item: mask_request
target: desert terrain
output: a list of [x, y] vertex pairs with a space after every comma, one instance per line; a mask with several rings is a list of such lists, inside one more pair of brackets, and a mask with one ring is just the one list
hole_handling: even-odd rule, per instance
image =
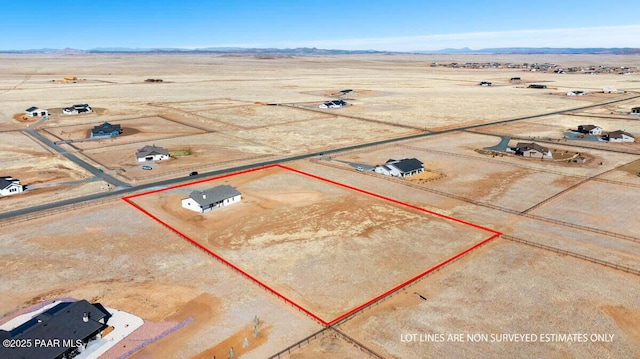
[[[629, 110], [640, 105], [640, 73], [557, 73], [509, 67], [463, 68], [436, 65], [456, 62], [553, 63], [562, 66], [640, 66], [637, 55], [381, 55], [295, 56], [124, 54], [25, 55], [0, 54], [0, 176], [12, 176], [28, 187], [24, 193], [0, 198], [1, 318], [46, 299], [78, 298], [127, 311], [157, 325], [187, 324], [131, 356], [135, 358], [226, 358], [231, 347], [240, 358], [377, 358], [596, 357], [631, 358], [640, 356], [640, 229], [636, 214], [640, 208], [640, 118]], [[202, 215], [180, 208], [180, 200], [191, 192], [220, 184], [231, 184], [242, 193], [243, 202]], [[582, 154], [585, 162], [531, 158], [486, 151], [502, 142], [537, 142], [559, 155]], [[566, 139], [566, 132], [586, 124], [600, 125], [605, 131], [624, 130], [637, 138], [633, 144]], [[426, 170], [419, 178], [398, 179], [360, 169], [403, 158], [418, 158]], [[134, 158], [137, 149], [154, 144], [172, 152], [171, 160], [139, 163]], [[105, 122], [122, 125], [123, 135], [108, 139], [86, 140], [92, 127]], [[528, 334], [528, 341], [470, 341], [468, 335]], [[99, 110], [92, 114], [62, 115], [59, 108], [84, 102]], [[47, 120], [23, 118], [24, 110], [31, 106], [52, 110]], [[586, 334], [583, 342], [550, 341], [541, 334]], [[319, 109], [318, 104], [341, 97], [349, 105], [338, 109]], [[587, 96], [565, 96], [570, 90], [585, 90]], [[76, 82], [55, 81], [71, 75], [84, 79]], [[617, 87], [618, 93], [602, 93], [603, 87]], [[526, 88], [531, 83], [548, 85], [545, 89]], [[449, 334], [462, 334], [463, 340], [448, 339]], [[162, 78], [163, 82], [147, 83], [146, 78]], [[492, 87], [479, 86], [480, 81], [492, 81]]]

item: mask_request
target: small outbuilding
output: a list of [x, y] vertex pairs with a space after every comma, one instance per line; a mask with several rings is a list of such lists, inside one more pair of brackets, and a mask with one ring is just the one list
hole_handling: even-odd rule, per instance
[[20, 193], [24, 191], [24, 187], [18, 179], [13, 178], [10, 176], [2, 176], [0, 179], [0, 196], [6, 196]]
[[114, 137], [122, 134], [122, 130], [121, 125], [117, 124], [115, 125], [105, 122], [102, 124], [92, 128], [90, 138], [105, 138]]
[[48, 117], [49, 115], [48, 111], [39, 108], [34, 106], [30, 107], [25, 110], [25, 114], [30, 117]]
[[170, 159], [170, 155], [169, 151], [161, 147], [153, 145], [151, 146], [147, 145], [140, 149], [136, 153], [136, 159], [138, 162], [153, 161], [158, 161]]
[[633, 107], [631, 110], [631, 114], [640, 114], [640, 107]]
[[618, 131], [613, 131], [603, 136], [603, 139], [610, 142], [635, 142], [635, 137], [629, 133], [621, 130], [616, 130]]
[[598, 135], [602, 134], [602, 128], [598, 126], [594, 125], [579, 125], [577, 129], [579, 131], [578, 132], [591, 135]]
[[420, 161], [415, 158], [404, 158], [406, 159], [397, 160], [391, 159], [387, 161], [384, 165], [378, 165], [373, 168], [374, 172], [390, 176], [399, 177], [403, 178], [409, 176], [424, 172], [424, 164]]
[[241, 193], [235, 188], [229, 185], [221, 185], [213, 188], [202, 191], [192, 191], [188, 198], [182, 199], [182, 207], [202, 214], [213, 210], [214, 209], [241, 202]]

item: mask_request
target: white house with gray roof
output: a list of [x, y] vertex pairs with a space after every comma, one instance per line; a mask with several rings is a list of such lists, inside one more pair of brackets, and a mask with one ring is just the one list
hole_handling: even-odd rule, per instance
[[241, 202], [241, 193], [233, 187], [229, 185], [221, 185], [213, 188], [202, 191], [192, 191], [188, 198], [182, 199], [182, 207], [202, 214], [210, 211], [214, 209]]
[[157, 161], [170, 159], [170, 155], [169, 151], [161, 147], [153, 145], [151, 146], [147, 145], [140, 149], [136, 153], [136, 159], [138, 162], [153, 161]]

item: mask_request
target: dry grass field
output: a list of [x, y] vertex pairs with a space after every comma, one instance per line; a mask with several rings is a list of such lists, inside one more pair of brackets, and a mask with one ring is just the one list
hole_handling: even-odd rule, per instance
[[[502, 357], [519, 358], [541, 357], [592, 358], [631, 358], [640, 355], [638, 339], [640, 319], [637, 295], [640, 285], [635, 276], [611, 270], [578, 260], [549, 254], [544, 251], [502, 240], [497, 240], [446, 269], [409, 287], [404, 291], [338, 327], [357, 340], [367, 343], [384, 357], [401, 358], [461, 357], [470, 358]], [[608, 334], [611, 341], [598, 340], [583, 342], [549, 342], [542, 334], [570, 334]], [[539, 336], [531, 342], [492, 342], [491, 335], [499, 335], [504, 333], [533, 334]], [[472, 342], [466, 334], [487, 334], [488, 341]], [[463, 334], [464, 339], [461, 343], [448, 338], [448, 334]], [[406, 336], [413, 334], [423, 335], [423, 340], [407, 341]], [[427, 338], [429, 334], [444, 334], [444, 340]], [[415, 292], [425, 296], [428, 300], [422, 300]]]
[[[405, 207], [312, 178], [277, 168], [273, 168], [133, 198], [134, 203], [187, 236], [240, 268], [286, 297], [328, 322], [462, 251], [490, 237], [493, 233]], [[243, 201], [239, 204], [201, 215], [181, 207], [180, 201], [192, 191], [215, 187], [223, 183], [235, 186], [243, 195]]]
[[[284, 358], [369, 358], [365, 347], [384, 358], [480, 358], [495, 357], [640, 358], [640, 228], [637, 222], [640, 161], [640, 142], [621, 144], [563, 139], [563, 132], [582, 124], [597, 124], [607, 131], [623, 129], [640, 138], [640, 119], [627, 113], [640, 103], [640, 74], [559, 74], [502, 68], [468, 69], [430, 66], [452, 62], [555, 63], [564, 66], [640, 66], [637, 55], [376, 55], [262, 57], [211, 55], [33, 55], [1, 54], [0, 59], [0, 176], [14, 176], [34, 190], [0, 199], [1, 317], [48, 298], [82, 298], [127, 311], [155, 323], [190, 323], [132, 356], [136, 359], [227, 358], [230, 346], [240, 358], [268, 358], [326, 327], [119, 198], [124, 194], [55, 210], [2, 219], [7, 211], [125, 188], [115, 187], [43, 144], [25, 130], [32, 129], [52, 141], [86, 137], [90, 128], [105, 121], [122, 125], [126, 132], [119, 138], [59, 145], [62, 149], [134, 188], [127, 194], [166, 188], [159, 180], [185, 180], [190, 171], [204, 173], [303, 155], [285, 166], [501, 232], [502, 236], [357, 313], [279, 357]], [[490, 233], [277, 167], [134, 197], [132, 201], [327, 322], [486, 238]], [[534, 343], [407, 342], [405, 334], [495, 333], [579, 333], [613, 335], [612, 340], [582, 343]], [[202, 216], [179, 207], [189, 191], [223, 183], [233, 184], [243, 193], [243, 202]], [[589, 161], [577, 163], [485, 154], [478, 150], [499, 144], [502, 135], [511, 137], [511, 143], [535, 141], [561, 154], [582, 153]], [[354, 170], [355, 164], [374, 165], [406, 157], [418, 157], [429, 171], [420, 178], [402, 180]], [[134, 158], [136, 149], [152, 144], [164, 147], [180, 156], [148, 165], [153, 169], [144, 171]], [[344, 108], [321, 110], [316, 105], [333, 98], [342, 89], [351, 89]], [[89, 103], [98, 113], [71, 116], [61, 115], [58, 109], [77, 103]], [[53, 111], [48, 121], [23, 120], [23, 110], [33, 105]], [[423, 137], [336, 152], [340, 148], [419, 134]], [[587, 90], [588, 96], [566, 97], [569, 90]], [[260, 335], [253, 337], [254, 316], [260, 317]], [[600, 93], [607, 86], [619, 88], [620, 93]], [[530, 83], [546, 84], [546, 89], [527, 89]], [[78, 76], [79, 82], [59, 81], [66, 76]], [[144, 83], [147, 78], [163, 78], [161, 83]], [[492, 87], [478, 86], [480, 81], [492, 81]], [[510, 83], [510, 77], [522, 77], [521, 83]]]

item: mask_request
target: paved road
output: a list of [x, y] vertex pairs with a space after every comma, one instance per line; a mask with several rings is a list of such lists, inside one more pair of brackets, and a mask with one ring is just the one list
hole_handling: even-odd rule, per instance
[[59, 153], [66, 158], [80, 166], [95, 176], [117, 187], [129, 187], [131, 186], [127, 183], [115, 178], [110, 175], [105, 173], [75, 156], [74, 154], [68, 152], [63, 148], [54, 144], [54, 143], [39, 133], [33, 128], [27, 128], [26, 132], [48, 147]]
[[[201, 179], [220, 175], [279, 163], [283, 163], [305, 159], [313, 157], [385, 144], [460, 131], [536, 118], [559, 114], [570, 111], [577, 111], [640, 98], [640, 94], [631, 97], [570, 109], [535, 115], [497, 121], [483, 124], [464, 126], [438, 131], [428, 132], [401, 137], [377, 141], [334, 149], [326, 151], [293, 156], [252, 164], [235, 167], [203, 173], [196, 176], [188, 176], [169, 179], [132, 187], [127, 184], [99, 171], [95, 168], [55, 145], [52, 148], [97, 176], [119, 187], [115, 190], [36, 206], [8, 212], [0, 213], [0, 219], [4, 219], [73, 204], [117, 195], [120, 196], [156, 187], [161, 188], [190, 180]], [[53, 143], [32, 129], [29, 133], [51, 147]]]

